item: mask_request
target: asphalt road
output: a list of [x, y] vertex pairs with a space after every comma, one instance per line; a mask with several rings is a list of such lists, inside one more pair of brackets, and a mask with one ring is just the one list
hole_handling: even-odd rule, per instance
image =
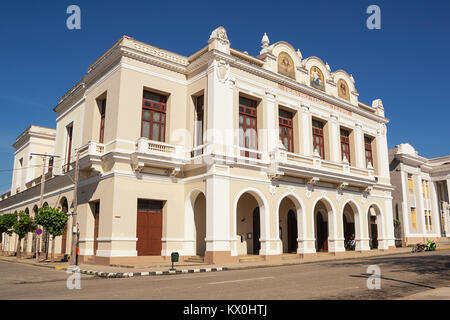
[[[228, 271], [209, 273], [162, 276], [152, 276], [121, 279], [106, 279], [83, 275], [81, 277], [81, 289], [68, 290], [66, 282], [69, 275], [65, 272], [34, 266], [0, 261], [0, 299], [121, 299], [184, 299], [255, 300], [273, 299], [278, 300], [315, 299], [393, 299], [407, 296], [427, 290], [450, 285], [450, 250], [421, 253], [305, 264], [299, 265]], [[377, 290], [369, 290], [366, 283], [369, 275], [366, 268], [371, 265], [377, 265], [381, 271], [381, 288]]]

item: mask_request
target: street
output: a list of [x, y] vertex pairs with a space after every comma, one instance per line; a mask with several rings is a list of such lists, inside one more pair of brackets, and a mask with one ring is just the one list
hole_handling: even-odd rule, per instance
[[[201, 299], [250, 300], [273, 299], [277, 300], [316, 299], [394, 299], [404, 297], [425, 291], [450, 285], [450, 250], [396, 255], [380, 257], [324, 262], [287, 266], [225, 271], [212, 273], [190, 274], [163, 276], [146, 276], [123, 279], [106, 279], [83, 275], [81, 277], [81, 290], [70, 290], [65, 286], [69, 274], [63, 271], [15, 263], [0, 261], [0, 299], [152, 299], [185, 299], [194, 300]], [[371, 265], [377, 265], [381, 270], [381, 290], [368, 290], [366, 283], [368, 278], [367, 269]]]

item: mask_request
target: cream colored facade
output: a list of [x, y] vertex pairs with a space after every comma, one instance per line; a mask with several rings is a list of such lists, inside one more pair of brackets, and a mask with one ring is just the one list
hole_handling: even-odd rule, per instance
[[[69, 213], [73, 210], [73, 167], [76, 151], [80, 151], [80, 182], [78, 190], [78, 212], [80, 251], [83, 260], [97, 263], [158, 261], [170, 258], [171, 252], [179, 252], [183, 258], [202, 254], [207, 262], [238, 261], [240, 255], [258, 254], [267, 259], [280, 259], [283, 253], [294, 252], [299, 255], [314, 254], [318, 249], [336, 253], [345, 251], [344, 242], [351, 232], [356, 238], [356, 250], [363, 251], [375, 248], [386, 250], [394, 246], [392, 203], [386, 135], [386, 120], [381, 99], [369, 106], [359, 102], [354, 79], [343, 70], [334, 71], [317, 57], [303, 58], [300, 51], [283, 41], [270, 45], [267, 35], [263, 37], [261, 55], [254, 57], [231, 48], [225, 29], [221, 27], [213, 31], [206, 46], [187, 58], [124, 36], [88, 69], [88, 73], [62, 97], [54, 110], [57, 114], [54, 152], [56, 156], [52, 177], [46, 182], [45, 201], [52, 206], [60, 206], [64, 197], [69, 201]], [[139, 254], [138, 199], [162, 201], [162, 228], [159, 253], [150, 255]], [[164, 141], [154, 141], [142, 137], [143, 95], [146, 90], [167, 97]], [[257, 148], [246, 148], [240, 141], [240, 97], [252, 99], [256, 104]], [[33, 207], [39, 200], [39, 184], [0, 200], [0, 214]], [[279, 133], [279, 109], [292, 113], [293, 146], [290, 151], [281, 143]], [[312, 120], [323, 123], [324, 157], [313, 147]], [[341, 155], [340, 131], [344, 127], [349, 133], [350, 159]], [[195, 100], [204, 95], [204, 121], [198, 125]], [[106, 98], [104, 138], [100, 144], [101, 114], [98, 103]], [[69, 152], [68, 128], [73, 128], [69, 170], [66, 165]], [[370, 137], [371, 162], [365, 157], [365, 137]], [[94, 216], [95, 204], [100, 201], [98, 226], [96, 230]], [[70, 233], [67, 238], [65, 252], [69, 252]], [[57, 250], [61, 250], [61, 241], [57, 239]]]
[[439, 157], [430, 159], [425, 158], [419, 155], [417, 151], [408, 143], [404, 143], [396, 146], [395, 148], [389, 150], [389, 154], [391, 175], [391, 180], [396, 189], [393, 193], [393, 205], [394, 217], [399, 220], [402, 233], [402, 240], [405, 245], [414, 244], [418, 242], [425, 242], [430, 239], [435, 240], [446, 237], [450, 234], [449, 202], [450, 194], [450, 156]]

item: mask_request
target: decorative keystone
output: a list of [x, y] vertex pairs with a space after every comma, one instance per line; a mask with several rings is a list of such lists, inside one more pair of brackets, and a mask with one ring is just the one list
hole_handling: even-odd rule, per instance
[[320, 178], [314, 177], [310, 178], [307, 182], [307, 186], [308, 185], [312, 186], [316, 184], [320, 181]]
[[348, 183], [344, 182], [343, 182], [339, 184], [337, 188], [338, 191], [342, 191], [343, 189], [349, 185]]

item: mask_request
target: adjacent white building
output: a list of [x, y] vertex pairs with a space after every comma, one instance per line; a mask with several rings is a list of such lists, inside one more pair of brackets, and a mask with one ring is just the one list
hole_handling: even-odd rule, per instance
[[393, 207], [394, 217], [400, 222], [401, 236], [403, 245], [407, 245], [426, 241], [430, 239], [437, 240], [450, 234], [449, 200], [450, 196], [450, 155], [430, 159], [420, 156], [416, 150], [408, 143], [402, 143], [389, 151], [391, 182], [397, 189], [393, 192]]

